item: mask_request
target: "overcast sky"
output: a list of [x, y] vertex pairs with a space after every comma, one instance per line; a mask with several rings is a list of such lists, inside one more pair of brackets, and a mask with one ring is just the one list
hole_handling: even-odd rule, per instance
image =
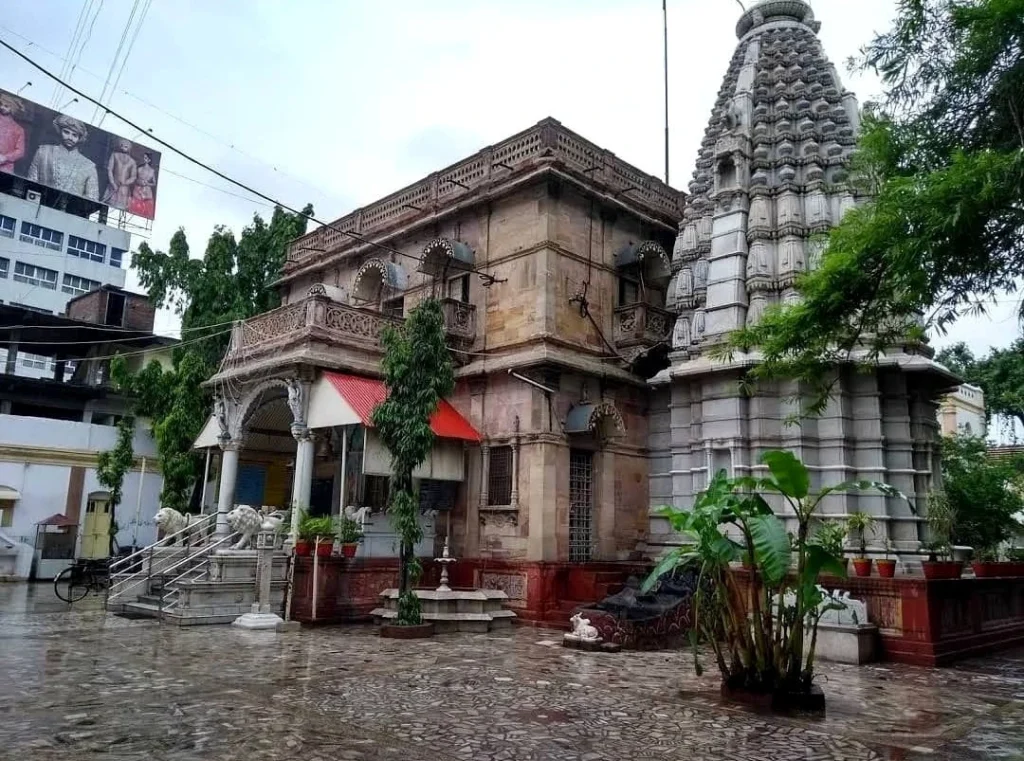
[[[663, 174], [662, 14], [659, 0], [175, 0], [153, 0], [109, 105], [186, 151], [293, 207], [312, 202], [319, 216], [334, 219], [549, 116], [651, 174]], [[712, 105], [736, 43], [735, 25], [741, 10], [736, 0], [669, 0], [669, 62], [672, 184], [685, 190]], [[135, 2], [124, 0], [4, 0], [0, 36], [57, 74], [66, 57], [82, 7], [100, 8], [69, 81], [94, 97], [100, 95]], [[164, 149], [156, 218], [149, 243], [163, 249], [176, 229], [184, 226], [194, 253], [201, 253], [215, 224], [238, 230], [266, 205], [206, 187], [247, 195]], [[815, 0], [825, 50], [863, 102], [878, 93], [878, 81], [846, 73], [845, 61], [877, 31], [888, 27], [896, 0]], [[1016, 334], [1015, 300], [1008, 298], [992, 307], [991, 317], [962, 319], [936, 346], [963, 339], [977, 351], [1008, 344]], [[0, 51], [0, 87], [15, 91], [32, 82], [22, 95], [59, 109], [75, 96], [55, 93], [54, 83], [6, 51]], [[146, 139], [110, 115], [101, 126], [145, 144]], [[62, 110], [94, 123], [92, 106], [74, 102]], [[177, 322], [163, 314], [157, 328], [173, 327]]]

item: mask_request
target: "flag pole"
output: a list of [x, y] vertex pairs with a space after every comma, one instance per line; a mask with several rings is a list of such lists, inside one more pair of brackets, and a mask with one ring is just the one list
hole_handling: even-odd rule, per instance
[[664, 129], [665, 133], [664, 138], [665, 183], [669, 185], [669, 95], [668, 72], [668, 44], [667, 21], [667, 0], [663, 0], [663, 26], [664, 48], [664, 109], [665, 125]]

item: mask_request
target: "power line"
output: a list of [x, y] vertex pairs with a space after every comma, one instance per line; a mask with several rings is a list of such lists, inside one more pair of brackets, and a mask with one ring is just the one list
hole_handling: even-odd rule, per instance
[[262, 206], [273, 209], [273, 205], [265, 201], [251, 198], [216, 186], [182, 174], [166, 168], [162, 168], [163, 172], [194, 183], [218, 192], [256, 204]]
[[[140, 331], [116, 326], [90, 325], [68, 325], [52, 326], [30, 325], [20, 324], [22, 325], [0, 326], [2, 330], [93, 330], [98, 330], [106, 332], [117, 331], [136, 333]], [[185, 333], [227, 326], [233, 326], [238, 320], [229, 320], [227, 321], [199, 326], [194, 326], [171, 329], [171, 332]], [[152, 335], [169, 338], [175, 337], [154, 333]]]
[[[98, 100], [102, 102], [106, 96], [108, 87], [119, 58], [130, 30], [132, 22], [138, 10], [139, 6], [140, 0], [134, 0], [125, 26], [111, 62]], [[91, 121], [95, 123], [96, 119], [99, 114], [99, 107], [97, 106], [94, 111]]]
[[[219, 136], [193, 123], [186, 120], [145, 98], [125, 89], [120, 92], [146, 106], [153, 109], [166, 116], [243, 156], [269, 169], [275, 173], [291, 180], [321, 195], [341, 200], [339, 197], [277, 167], [265, 160], [238, 147], [225, 138]], [[67, 63], [67, 58], [35, 42], [31, 39], [1, 24], [0, 28], [26, 42], [29, 47], [34, 47], [58, 60]], [[79, 66], [78, 71], [94, 78], [98, 81], [103, 80], [103, 76]], [[61, 77], [65, 75], [62, 69]]]
[[[322, 226], [352, 239], [395, 255], [420, 262], [420, 257], [407, 253], [386, 244], [370, 239], [359, 233], [347, 230], [316, 218], [278, 200], [240, 181], [235, 179], [150, 132], [149, 136], [152, 140], [224, 180], [293, 214], [304, 217]], [[67, 89], [94, 104], [99, 106], [129, 126], [141, 132], [147, 132], [144, 128], [68, 83], [64, 82], [46, 68], [20, 51], [5, 40], [0, 40], [0, 45], [9, 50], [45, 75], [62, 83]], [[476, 274], [484, 280], [485, 285], [507, 281], [475, 268], [466, 268], [466, 271]]]

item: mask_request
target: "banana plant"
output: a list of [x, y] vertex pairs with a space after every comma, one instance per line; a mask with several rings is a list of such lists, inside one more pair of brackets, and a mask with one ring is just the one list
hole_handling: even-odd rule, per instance
[[[729, 478], [724, 470], [716, 474], [688, 511], [666, 506], [659, 511], [689, 542], [664, 556], [645, 581], [644, 591], [652, 589], [664, 575], [683, 565], [696, 566], [699, 573], [690, 640], [694, 647], [694, 663], [699, 674], [701, 669], [696, 644], [701, 638], [710, 645], [724, 682], [730, 687], [766, 692], [809, 689], [812, 681], [818, 619], [830, 606], [816, 584], [821, 573], [845, 576], [841, 555], [808, 540], [811, 521], [826, 496], [843, 491], [872, 490], [911, 502], [891, 485], [872, 481], [848, 481], [811, 493], [809, 471], [792, 452], [772, 449], [760, 458], [768, 476]], [[774, 495], [787, 505], [796, 524], [796, 534], [789, 534], [765, 496]], [[742, 562], [751, 572], [745, 577], [735, 571], [734, 564]], [[812, 630], [805, 657], [805, 629]]]

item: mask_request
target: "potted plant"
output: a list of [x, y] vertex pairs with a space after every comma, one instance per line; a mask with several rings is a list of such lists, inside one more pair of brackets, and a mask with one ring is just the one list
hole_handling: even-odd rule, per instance
[[880, 577], [885, 578], [894, 578], [896, 567], [896, 560], [890, 557], [892, 548], [892, 544], [890, 540], [886, 539], [883, 543], [884, 553], [884, 558], [875, 560], [878, 571]]
[[825, 550], [830, 556], [838, 558], [844, 569], [848, 569], [848, 559], [844, 555], [844, 545], [848, 532], [844, 523], [837, 520], [824, 520], [820, 525], [811, 542]]
[[[778, 709], [824, 710], [824, 695], [813, 683], [818, 624], [825, 611], [837, 609], [818, 586], [821, 574], [846, 575], [840, 559], [844, 526], [825, 521], [811, 541], [810, 526], [823, 499], [836, 492], [874, 488], [891, 497], [904, 497], [889, 485], [864, 481], [840, 483], [812, 493], [809, 470], [789, 451], [768, 451], [760, 458], [768, 473], [730, 479], [724, 470], [715, 475], [704, 492], [686, 510], [666, 506], [660, 512], [675, 530], [692, 541], [665, 555], [641, 587], [644, 592], [650, 591], [662, 576], [685, 564], [695, 568], [698, 576], [693, 597], [691, 643], [702, 644], [711, 650], [722, 677], [721, 691], [724, 697]], [[769, 496], [785, 504], [795, 524], [794, 537], [765, 497]], [[748, 574], [732, 567], [745, 557], [754, 569]], [[695, 650], [697, 674], [701, 674], [699, 655]]]
[[343, 556], [347, 558], [354, 558], [359, 544], [363, 538], [363, 533], [359, 523], [353, 519], [346, 516], [342, 516], [339, 523], [338, 539], [340, 543]]
[[963, 568], [962, 562], [953, 560], [952, 538], [956, 520], [956, 510], [945, 494], [940, 492], [931, 494], [927, 518], [931, 540], [926, 546], [929, 551], [929, 559], [921, 563], [925, 579], [955, 579], [960, 578]]
[[308, 557], [312, 554], [315, 537], [308, 524], [309, 519], [305, 512], [298, 508], [293, 508], [299, 511], [297, 534], [294, 549], [296, 555], [302, 557]]
[[853, 560], [855, 574], [859, 577], [870, 577], [872, 567], [872, 559], [867, 556], [867, 533], [874, 525], [875, 521], [874, 517], [863, 512], [858, 511], [849, 515], [846, 522], [847, 529], [858, 533], [858, 545], [859, 553]]
[[311, 549], [315, 547], [316, 552], [319, 557], [327, 557], [332, 555], [334, 539], [334, 520], [329, 516], [320, 516], [316, 517], [308, 516], [301, 521], [299, 528], [299, 539], [309, 544]]
[[976, 578], [986, 578], [1006, 576], [1011, 574], [1013, 563], [1007, 562], [999, 562], [999, 552], [997, 547], [986, 547], [977, 551], [971, 565]]

